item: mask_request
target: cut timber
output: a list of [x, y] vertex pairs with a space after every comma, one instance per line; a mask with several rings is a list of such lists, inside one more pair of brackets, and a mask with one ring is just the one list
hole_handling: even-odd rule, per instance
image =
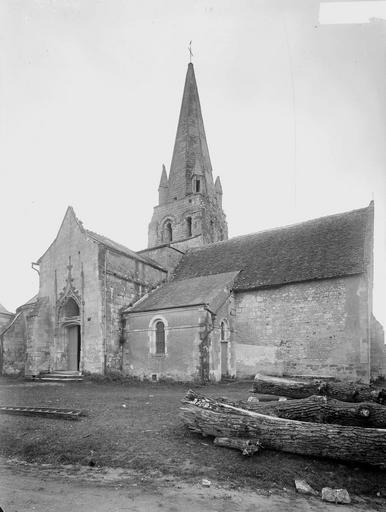
[[191, 430], [206, 436], [221, 437], [240, 437], [259, 441], [263, 447], [287, 452], [369, 464], [386, 470], [386, 430], [382, 429], [365, 428], [349, 426], [329, 425], [278, 418], [234, 407], [232, 415], [201, 408], [194, 405], [187, 405], [181, 409], [180, 416], [187, 427]]
[[304, 398], [313, 395], [323, 395], [343, 401], [352, 402], [356, 402], [371, 401], [381, 403], [386, 403], [386, 389], [375, 388], [364, 384], [348, 382], [313, 380], [302, 380], [274, 377], [266, 376], [257, 374], [253, 384], [253, 389], [254, 393], [258, 393], [280, 395], [295, 398]]
[[245, 455], [250, 456], [259, 451], [261, 445], [258, 441], [254, 440], [238, 438], [237, 437], [233, 438], [223, 437], [216, 437], [214, 440], [214, 444], [218, 446], [226, 447], [241, 450], [242, 454]]
[[183, 403], [191, 403], [200, 407], [205, 408], [224, 413], [233, 413], [232, 408], [223, 407], [228, 405], [245, 409], [272, 416], [309, 422], [324, 423], [329, 423], [367, 427], [386, 428], [386, 407], [373, 402], [363, 403], [356, 403], [342, 402], [328, 397], [315, 395], [307, 398], [294, 400], [259, 403], [245, 401], [233, 402], [225, 398], [212, 399], [198, 394], [190, 389], [187, 393]]

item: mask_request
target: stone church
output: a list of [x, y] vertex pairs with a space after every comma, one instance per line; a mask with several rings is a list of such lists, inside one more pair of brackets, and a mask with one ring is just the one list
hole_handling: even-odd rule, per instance
[[22, 373], [32, 377], [44, 372], [68, 371], [99, 374], [118, 372], [141, 379], [160, 379], [218, 381], [224, 377], [249, 378], [258, 372], [274, 375], [318, 376], [367, 381], [386, 375], [383, 330], [372, 314], [373, 250], [373, 204], [363, 208], [294, 225], [228, 239], [227, 221], [222, 208], [222, 188], [219, 176], [214, 181], [193, 65], [189, 63], [187, 72], [170, 171], [163, 167], [159, 187], [159, 198], [149, 225], [148, 248], [137, 252], [85, 228], [69, 206], [54, 241], [33, 266], [39, 273], [39, 292], [0, 328], [2, 374]]

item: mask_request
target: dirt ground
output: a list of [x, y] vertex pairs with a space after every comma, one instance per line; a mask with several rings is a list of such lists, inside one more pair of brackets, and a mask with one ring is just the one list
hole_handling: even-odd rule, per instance
[[[79, 421], [0, 415], [0, 453], [5, 459], [14, 458], [31, 463], [59, 465], [73, 464], [86, 466], [90, 463], [95, 465], [94, 470], [101, 471], [107, 468], [122, 468], [127, 471], [134, 471], [143, 478], [156, 482], [166, 478], [178, 478], [191, 491], [197, 487], [202, 492], [200, 482], [205, 477], [220, 486], [226, 486], [227, 492], [256, 493], [256, 489], [271, 493], [294, 492], [294, 478], [303, 478], [318, 491], [325, 486], [348, 489], [358, 507], [362, 506], [364, 501], [378, 511], [386, 506], [386, 473], [360, 465], [340, 464], [329, 461], [265, 450], [251, 458], [246, 458], [236, 451], [215, 447], [210, 439], [191, 434], [181, 423], [178, 417], [179, 402], [190, 386], [179, 384], [145, 383], [124, 384], [83, 382], [61, 384], [28, 382], [20, 380], [2, 379], [0, 383], [0, 403], [4, 405], [31, 405], [83, 408], [88, 414]], [[213, 396], [226, 396], [232, 399], [246, 399], [251, 383], [225, 383], [201, 387], [200, 392]], [[226, 508], [202, 508], [208, 510], [226, 510]], [[144, 481], [140, 480], [138, 485], [142, 488]], [[27, 478], [39, 479], [31, 474]]]
[[[189, 483], [176, 477], [162, 477], [157, 479], [142, 476], [134, 471], [71, 466], [56, 467], [51, 465], [43, 466], [0, 461], [0, 505], [5, 512], [23, 512], [28, 511], [51, 512], [65, 512], [77, 510], [84, 512], [116, 512], [120, 511], [141, 512], [177, 512], [181, 510], [185, 512], [284, 512], [335, 512], [342, 510], [342, 506], [323, 502], [317, 497], [306, 497], [298, 495], [291, 490], [273, 492], [259, 488], [236, 490], [213, 481], [208, 489], [200, 483]], [[346, 512], [375, 512], [381, 509], [370, 506], [365, 500], [357, 500], [355, 504], [343, 507]]]

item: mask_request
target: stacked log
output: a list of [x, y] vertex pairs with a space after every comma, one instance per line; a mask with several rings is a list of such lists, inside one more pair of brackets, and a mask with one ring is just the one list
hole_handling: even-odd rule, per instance
[[323, 396], [314, 395], [307, 398], [286, 401], [258, 403], [243, 401], [233, 402], [224, 398], [213, 399], [200, 395], [190, 389], [184, 398], [183, 403], [192, 404], [226, 414], [230, 414], [234, 413], [234, 407], [257, 412], [266, 415], [309, 422], [359, 426], [365, 427], [386, 428], [386, 407], [373, 402], [355, 403], [344, 402]]
[[324, 381], [316, 379], [311, 380], [291, 379], [259, 375], [257, 374], [253, 383], [253, 392], [257, 393], [277, 395], [298, 399], [308, 397], [312, 395], [322, 395], [342, 401], [347, 402], [376, 402], [382, 404], [386, 404], [386, 389], [378, 388], [364, 384], [358, 383], [335, 381]]
[[324, 457], [345, 461], [351, 461], [370, 464], [379, 468], [386, 469], [386, 429], [364, 428], [353, 426], [346, 426], [299, 421], [285, 418], [275, 417], [236, 407], [222, 403], [223, 408], [232, 409], [231, 413], [219, 412], [211, 409], [210, 405], [205, 408], [195, 405], [188, 405], [182, 408], [180, 414], [186, 426], [192, 431], [207, 436], [232, 438], [237, 437], [259, 441], [263, 447], [293, 453]]
[[214, 440], [214, 445], [219, 446], [226, 447], [241, 450], [242, 454], [246, 456], [251, 456], [259, 451], [261, 444], [257, 441], [253, 441], [249, 439], [244, 439], [236, 437], [231, 438], [225, 437], [216, 437]]

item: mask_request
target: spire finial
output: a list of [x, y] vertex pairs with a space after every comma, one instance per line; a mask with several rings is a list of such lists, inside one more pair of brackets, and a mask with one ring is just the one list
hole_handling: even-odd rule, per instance
[[191, 45], [192, 47], [192, 41], [190, 41], [189, 46], [188, 48], [189, 52], [190, 63], [192, 63], [192, 59], [193, 55]]

